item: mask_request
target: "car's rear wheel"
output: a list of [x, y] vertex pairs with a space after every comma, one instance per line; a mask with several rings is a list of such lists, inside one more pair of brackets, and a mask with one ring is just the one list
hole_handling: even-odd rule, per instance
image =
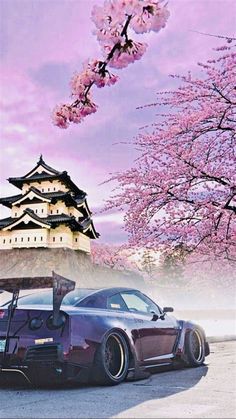
[[187, 364], [192, 367], [196, 367], [202, 365], [205, 359], [205, 344], [204, 339], [201, 334], [199, 330], [195, 329], [196, 330], [192, 330], [186, 335], [185, 344], [185, 351], [187, 359]]
[[112, 331], [107, 334], [104, 339], [102, 343], [98, 349], [95, 357], [92, 380], [100, 384], [105, 385], [113, 385], [118, 384], [126, 378], [128, 370], [129, 362], [129, 354], [128, 347], [126, 341], [124, 337], [120, 332], [116, 331]]

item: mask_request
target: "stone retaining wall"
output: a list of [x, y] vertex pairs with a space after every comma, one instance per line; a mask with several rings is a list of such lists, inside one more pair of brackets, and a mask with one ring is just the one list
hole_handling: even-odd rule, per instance
[[67, 248], [51, 249], [45, 249], [22, 249], [0, 250], [0, 277], [3, 278], [31, 276], [50, 276], [53, 271], [67, 278], [75, 281], [81, 287], [95, 288], [119, 286], [132, 287], [141, 289], [145, 286], [142, 276], [130, 271], [120, 271], [107, 268], [92, 264], [90, 256], [80, 251], [75, 251]]

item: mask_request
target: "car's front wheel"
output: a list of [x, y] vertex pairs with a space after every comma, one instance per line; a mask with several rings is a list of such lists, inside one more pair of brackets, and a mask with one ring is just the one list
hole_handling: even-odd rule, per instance
[[192, 330], [186, 335], [185, 342], [185, 352], [187, 360], [187, 365], [192, 367], [196, 367], [201, 365], [204, 363], [205, 357], [205, 344], [204, 339], [201, 334], [199, 330], [195, 329], [196, 330]]
[[129, 354], [128, 347], [126, 341], [124, 337], [120, 332], [116, 331], [112, 331], [106, 335], [95, 356], [92, 380], [100, 384], [105, 385], [113, 385], [118, 384], [126, 378], [128, 370], [129, 362]]

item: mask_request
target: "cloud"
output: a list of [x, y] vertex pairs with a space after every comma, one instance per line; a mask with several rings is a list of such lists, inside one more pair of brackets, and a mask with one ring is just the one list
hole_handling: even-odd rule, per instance
[[118, 223], [112, 222], [108, 222], [100, 223], [95, 218], [95, 223], [96, 229], [100, 234], [101, 235], [98, 242], [100, 241], [104, 243], [113, 243], [119, 245], [120, 245], [127, 241], [127, 235], [123, 228], [123, 226]]
[[48, 88], [54, 91], [59, 95], [64, 96], [68, 94], [69, 88], [69, 79], [70, 81], [72, 71], [71, 66], [65, 63], [55, 62], [47, 62], [40, 67], [36, 69], [31, 70], [30, 73], [31, 77], [36, 83], [45, 88]]

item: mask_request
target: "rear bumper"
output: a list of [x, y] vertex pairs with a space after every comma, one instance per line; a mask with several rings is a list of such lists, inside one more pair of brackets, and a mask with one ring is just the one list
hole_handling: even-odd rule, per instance
[[2, 376], [8, 375], [10, 376], [14, 374], [15, 374], [19, 377], [24, 379], [27, 382], [31, 384], [31, 382], [27, 375], [23, 370], [23, 369], [18, 368], [18, 366], [16, 367], [1, 367], [0, 365], [0, 378], [2, 378]]
[[43, 344], [28, 346], [19, 358], [19, 352], [15, 354], [12, 353], [0, 354], [0, 375], [5, 374], [9, 375], [13, 373], [25, 378], [25, 380], [36, 385], [39, 384], [45, 384], [62, 383], [68, 381], [87, 382], [89, 375], [90, 369], [85, 366], [78, 363], [74, 363], [64, 358], [63, 349], [62, 345], [57, 343], [53, 344]]
[[46, 385], [63, 383], [71, 381], [75, 382], [84, 383], [89, 381], [90, 372], [89, 368], [83, 366], [75, 365], [66, 362], [46, 363], [37, 362], [33, 362], [27, 365], [0, 365], [0, 376], [5, 375], [10, 375], [14, 374], [24, 378], [26, 382], [36, 385]]

